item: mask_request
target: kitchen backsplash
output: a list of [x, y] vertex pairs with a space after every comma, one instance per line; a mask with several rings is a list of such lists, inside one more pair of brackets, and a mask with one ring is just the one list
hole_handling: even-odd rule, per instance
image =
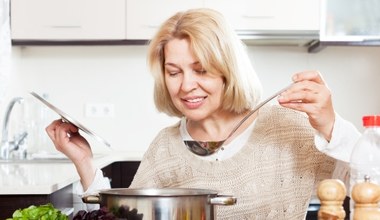
[[[34, 46], [32, 47], [13, 47], [9, 87], [0, 106], [1, 121], [3, 120], [4, 110], [8, 100], [15, 96], [24, 96], [34, 108], [42, 103], [37, 103], [28, 93], [34, 91], [40, 94], [46, 93], [49, 101], [111, 143], [113, 149], [144, 152], [158, 131], [164, 127], [177, 122], [178, 118], [171, 118], [156, 111], [152, 98], [153, 86], [153, 80], [147, 68], [146, 59], [147, 46]], [[322, 73], [332, 92], [336, 111], [345, 118], [351, 121], [361, 130], [361, 115], [372, 114], [380, 114], [380, 104], [379, 99], [380, 89], [378, 85], [380, 81], [380, 47], [328, 47], [318, 53], [313, 54], [307, 53], [305, 47], [258, 47], [248, 47], [249, 53], [255, 68], [262, 81], [264, 88], [264, 97], [288, 84], [293, 73], [301, 70], [317, 69]], [[28, 115], [27, 123], [36, 123], [40, 124], [30, 143], [34, 149], [54, 149], [45, 133], [44, 128], [49, 121], [60, 117], [51, 111], [45, 118]], [[86, 117], [86, 107], [94, 104], [112, 106], [112, 113], [103, 117]], [[109, 151], [106, 147], [89, 136], [88, 138], [96, 151]], [[42, 135], [36, 137], [38, 133]]]

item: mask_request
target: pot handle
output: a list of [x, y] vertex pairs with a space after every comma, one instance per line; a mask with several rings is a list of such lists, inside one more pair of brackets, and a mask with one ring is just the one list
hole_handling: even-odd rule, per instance
[[215, 205], [232, 205], [236, 204], [237, 199], [236, 198], [236, 197], [225, 195], [219, 195], [216, 197], [214, 197], [210, 199], [210, 204]]
[[98, 195], [86, 195], [82, 197], [82, 201], [85, 203], [92, 204], [99, 204], [100, 202], [100, 196]]

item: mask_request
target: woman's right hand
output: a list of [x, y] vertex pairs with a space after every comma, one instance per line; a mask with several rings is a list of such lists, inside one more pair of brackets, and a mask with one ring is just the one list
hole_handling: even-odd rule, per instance
[[93, 166], [92, 161], [92, 152], [89, 144], [85, 138], [79, 134], [78, 128], [71, 123], [65, 122], [60, 119], [54, 121], [46, 127], [46, 131], [48, 135], [54, 144], [56, 149], [66, 155], [75, 165], [81, 180], [84, 190], [86, 190], [93, 180], [95, 175], [96, 170]]
[[54, 144], [56, 149], [64, 154], [75, 164], [79, 163], [87, 158], [91, 158], [92, 154], [91, 149], [88, 142], [79, 134], [77, 127], [70, 123], [64, 122], [60, 119], [52, 122], [46, 129], [47, 133]]

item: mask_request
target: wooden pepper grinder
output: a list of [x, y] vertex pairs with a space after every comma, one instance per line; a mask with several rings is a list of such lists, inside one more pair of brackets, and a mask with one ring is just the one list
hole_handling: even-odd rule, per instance
[[376, 184], [370, 182], [370, 177], [365, 175], [364, 182], [360, 183], [354, 185], [352, 191], [352, 198], [355, 202], [353, 220], [380, 220], [380, 210], [379, 206], [380, 196], [380, 186]]
[[318, 212], [318, 220], [344, 220], [346, 215], [345, 211], [343, 207], [343, 203], [346, 196], [346, 188], [344, 184], [341, 180], [335, 179], [325, 179], [319, 183], [317, 190], [317, 195], [319, 199], [321, 204], [320, 208]]

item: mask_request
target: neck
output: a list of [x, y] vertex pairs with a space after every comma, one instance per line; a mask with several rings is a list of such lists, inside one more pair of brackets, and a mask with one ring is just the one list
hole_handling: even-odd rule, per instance
[[[218, 141], [226, 139], [235, 128], [245, 116], [249, 114], [249, 110], [241, 114], [232, 114], [232, 113], [220, 115], [217, 117], [210, 117], [206, 119], [197, 121], [192, 120], [188, 119], [186, 125], [189, 133], [193, 139], [201, 141]], [[229, 139], [230, 140], [241, 133], [253, 122], [257, 115], [257, 113], [255, 113], [247, 119], [234, 133]]]

